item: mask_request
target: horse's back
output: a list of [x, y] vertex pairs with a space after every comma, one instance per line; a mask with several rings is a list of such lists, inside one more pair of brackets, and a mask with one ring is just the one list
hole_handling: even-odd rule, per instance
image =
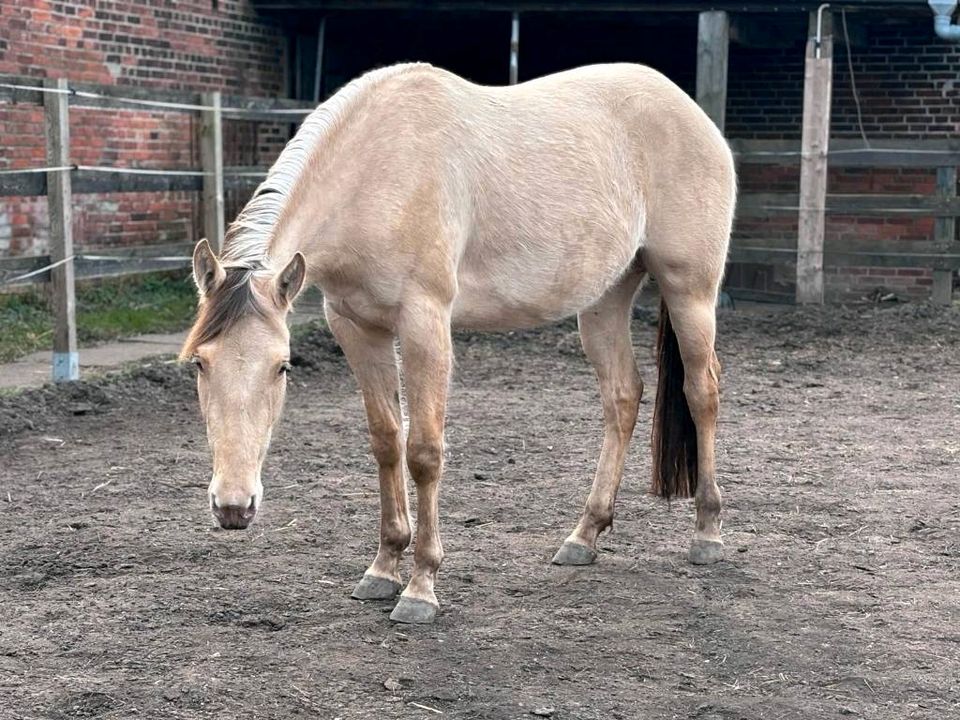
[[[735, 186], [731, 157], [722, 135], [689, 96], [660, 73], [643, 66], [620, 64], [582, 67], [505, 89], [457, 85], [462, 137], [456, 146], [458, 181], [451, 186], [472, 189], [471, 213], [463, 224], [458, 267], [459, 293], [455, 307], [458, 321], [464, 325], [489, 326], [535, 324], [570, 315], [593, 303], [634, 263], [640, 251], [671, 231], [676, 212], [696, 214], [704, 184]], [[722, 227], [733, 207], [710, 208]], [[677, 197], [689, 200], [685, 208], [677, 210]], [[725, 255], [726, 245], [711, 250]]]

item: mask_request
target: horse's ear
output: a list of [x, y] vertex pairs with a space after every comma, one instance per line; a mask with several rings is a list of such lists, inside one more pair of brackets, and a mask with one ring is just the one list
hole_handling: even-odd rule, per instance
[[225, 278], [225, 273], [205, 237], [197, 243], [193, 255], [193, 278], [202, 297], [211, 293]]
[[296, 252], [288, 264], [276, 277], [276, 289], [278, 298], [282, 306], [290, 306], [302, 288], [304, 283], [306, 271], [306, 262], [302, 252]]

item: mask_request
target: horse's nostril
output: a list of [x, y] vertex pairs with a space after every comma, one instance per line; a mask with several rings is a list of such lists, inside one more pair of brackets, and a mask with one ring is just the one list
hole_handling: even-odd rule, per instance
[[246, 508], [236, 505], [226, 505], [215, 508], [213, 512], [221, 527], [225, 529], [245, 529], [251, 522], [256, 514], [256, 508]]
[[250, 498], [247, 510], [255, 510], [256, 508], [256, 495], [252, 495]]
[[209, 496], [211, 508], [215, 510], [219, 508], [219, 505], [217, 501], [216, 495], [211, 492]]

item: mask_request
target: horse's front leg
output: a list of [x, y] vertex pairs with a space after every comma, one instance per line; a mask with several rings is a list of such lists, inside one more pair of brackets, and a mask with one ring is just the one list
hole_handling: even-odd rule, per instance
[[407, 623], [431, 623], [439, 607], [434, 590], [435, 578], [443, 557], [438, 520], [438, 494], [443, 465], [445, 409], [452, 362], [452, 350], [449, 308], [439, 303], [421, 301], [406, 308], [400, 321], [399, 334], [409, 419], [409, 435], [407, 443], [407, 465], [416, 486], [418, 503], [414, 569], [411, 578], [391, 616], [391, 621]]
[[406, 487], [403, 472], [403, 436], [399, 394], [399, 381], [393, 335], [364, 329], [337, 313], [327, 304], [325, 310], [329, 327], [343, 350], [361, 389], [368, 420], [372, 449], [378, 465], [381, 509], [379, 550], [376, 557], [352, 593], [355, 599], [392, 599], [402, 587], [400, 564], [404, 550], [409, 544], [411, 536]]

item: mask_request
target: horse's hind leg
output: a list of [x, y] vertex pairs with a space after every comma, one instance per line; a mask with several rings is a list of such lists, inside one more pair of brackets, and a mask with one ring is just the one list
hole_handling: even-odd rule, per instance
[[721, 495], [716, 479], [715, 454], [715, 440], [719, 403], [719, 383], [720, 365], [714, 349], [716, 330], [716, 293], [708, 286], [692, 292], [663, 281], [661, 286], [669, 313], [669, 320], [676, 336], [683, 367], [683, 391], [696, 431], [696, 488], [694, 498], [696, 510], [696, 526], [689, 552], [689, 562], [696, 564], [710, 564], [723, 559], [723, 543], [721, 537]]
[[371, 331], [359, 327], [350, 320], [339, 315], [328, 304], [325, 309], [329, 327], [343, 350], [361, 389], [368, 420], [372, 449], [378, 465], [381, 509], [379, 550], [375, 559], [352, 593], [352, 597], [359, 600], [393, 598], [403, 585], [399, 569], [403, 553], [411, 538], [406, 488], [403, 473], [403, 443], [402, 420], [399, 399], [399, 381], [393, 337], [388, 334]]
[[634, 296], [645, 273], [640, 267], [634, 267], [594, 305], [580, 313], [578, 317], [582, 345], [598, 376], [603, 408], [604, 438], [594, 481], [582, 515], [576, 527], [553, 558], [555, 565], [589, 565], [596, 557], [596, 543], [599, 533], [612, 524], [616, 496], [621, 481], [625, 457], [636, 421], [643, 388], [632, 347], [630, 328]]

